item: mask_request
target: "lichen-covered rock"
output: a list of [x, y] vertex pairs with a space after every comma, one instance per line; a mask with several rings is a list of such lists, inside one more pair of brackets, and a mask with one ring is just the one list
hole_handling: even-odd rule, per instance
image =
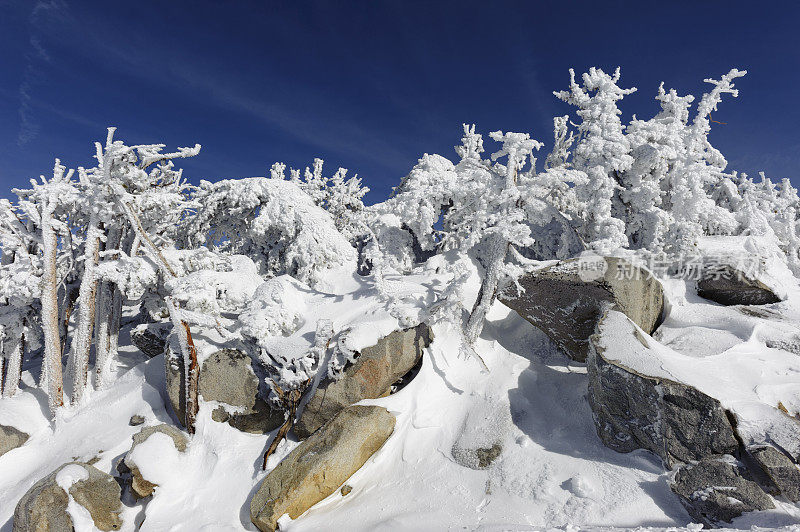
[[173, 325], [169, 323], [147, 323], [136, 326], [131, 332], [131, 342], [143, 353], [149, 357], [152, 358], [165, 352], [168, 337]]
[[[652, 333], [660, 322], [664, 304], [663, 289], [660, 282], [648, 271], [619, 258], [594, 256], [590, 259], [586, 258], [570, 259], [520, 277], [519, 282], [524, 290], [521, 294], [515, 284], [510, 284], [498, 294], [499, 300], [542, 331], [568, 356], [574, 360], [584, 362], [588, 356], [589, 338], [593, 333], [605, 306], [610, 303], [618, 310], [624, 313], [648, 334]], [[595, 266], [597, 270], [584, 270], [585, 266]]]
[[375, 345], [361, 350], [354, 363], [348, 366], [338, 380], [326, 379], [321, 382], [313, 397], [308, 401], [294, 427], [295, 434], [301, 438], [306, 438], [343, 409], [364, 399], [373, 399], [381, 397], [389, 392], [391, 385], [412, 369], [421, 358], [423, 349], [431, 343], [433, 334], [429, 326], [424, 323], [412, 328], [396, 331], [381, 339]]
[[701, 278], [697, 281], [697, 293], [702, 297], [724, 305], [761, 305], [780, 302], [781, 298], [776, 293], [762, 282], [729, 265], [721, 265], [716, 267], [703, 269]]
[[[206, 401], [217, 401], [231, 406], [235, 413], [229, 414], [224, 407], [218, 407], [211, 415], [215, 421], [227, 423], [244, 432], [259, 434], [265, 434], [279, 427], [285, 419], [282, 412], [269, 406], [259, 394], [259, 381], [253, 369], [253, 361], [249, 356], [236, 349], [222, 349], [208, 357], [202, 364], [198, 379], [199, 395]], [[174, 413], [182, 424], [185, 419], [185, 391], [183, 385], [183, 362], [182, 357], [174, 355], [170, 349], [165, 359], [167, 393]]]
[[700, 523], [713, 527], [725, 522], [729, 523], [735, 518], [747, 512], [772, 509], [774, 505], [770, 497], [754, 482], [746, 478], [746, 471], [734, 464], [731, 458], [726, 459], [706, 459], [694, 464], [682, 465], [676, 473], [674, 479], [670, 484], [672, 491], [678, 495], [681, 502], [691, 516]]
[[287, 514], [294, 520], [315, 504], [332, 494], [370, 458], [385, 442], [393, 432], [396, 418], [383, 407], [354, 405], [344, 409], [290, 453], [265, 477], [251, 501], [250, 514], [252, 522], [262, 531], [275, 531], [280, 516]]
[[759, 465], [779, 491], [781, 495], [794, 502], [800, 501], [800, 470], [797, 465], [793, 460], [777, 449], [771, 446], [761, 446], [748, 449], [751, 455]]
[[10, 451], [21, 446], [29, 439], [29, 435], [11, 426], [0, 425], [0, 456], [1, 456]]
[[145, 427], [138, 433], [133, 436], [133, 444], [118, 468], [123, 473], [129, 473], [131, 490], [136, 498], [143, 498], [152, 495], [157, 485], [145, 479], [141, 473], [138, 467], [131, 457], [131, 453], [137, 446], [145, 441], [151, 436], [156, 433], [161, 433], [170, 437], [178, 451], [184, 452], [188, 444], [188, 439], [184, 433], [171, 425], [163, 424], [155, 426]]
[[96, 527], [102, 531], [119, 530], [123, 524], [120, 515], [122, 508], [120, 497], [120, 487], [113, 477], [88, 464], [76, 462], [65, 464], [49, 475], [36, 483], [22, 498], [17, 505], [14, 513], [13, 532], [69, 532], [73, 530], [72, 520], [67, 510], [69, 497], [66, 491], [57, 482], [58, 473], [67, 466], [76, 465], [82, 467], [87, 472], [87, 478], [77, 481], [69, 487], [69, 495], [88, 511]]
[[[606, 317], [598, 323], [597, 333], [592, 336], [587, 365], [589, 380], [589, 401], [593, 411], [598, 434], [605, 445], [619, 452], [629, 452], [642, 447], [656, 454], [670, 467], [677, 462], [697, 461], [710, 456], [736, 453], [738, 445], [734, 430], [725, 411], [718, 401], [690, 386], [669, 380], [640, 374], [607, 359], [601, 338], [605, 331]], [[616, 345], [620, 349], [649, 349], [645, 338], [633, 332], [624, 340], [628, 345]]]
[[465, 467], [478, 470], [487, 468], [493, 464], [503, 451], [503, 442], [513, 424], [508, 403], [491, 398], [487, 398], [483, 400], [473, 402], [469, 409], [451, 449], [451, 454], [456, 463]]

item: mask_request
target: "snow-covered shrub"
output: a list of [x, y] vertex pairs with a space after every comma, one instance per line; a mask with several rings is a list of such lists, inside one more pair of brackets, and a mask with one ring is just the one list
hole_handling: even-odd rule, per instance
[[279, 179], [247, 178], [236, 180], [225, 180], [214, 183], [202, 181], [193, 198], [203, 207], [187, 221], [183, 245], [190, 247], [205, 245], [214, 251], [246, 255], [253, 259], [262, 274], [275, 275], [288, 274], [313, 287], [328, 270], [343, 266], [355, 268], [356, 250], [337, 229], [331, 216], [320, 207], [294, 183]]
[[243, 333], [257, 341], [271, 336], [290, 335], [303, 325], [306, 308], [303, 295], [301, 290], [308, 290], [296, 280], [288, 276], [284, 275], [269, 280], [258, 286], [244, 311], [239, 317]]
[[[363, 214], [364, 209], [363, 196], [370, 191], [368, 187], [363, 186], [357, 175], [347, 178], [348, 169], [340, 168], [329, 178], [322, 175], [323, 159], [315, 158], [312, 168], [306, 167], [302, 176], [299, 169], [290, 169], [290, 179], [312, 198], [315, 204], [330, 213], [338, 230], [352, 243], [367, 231]], [[271, 173], [274, 178], [284, 179], [283, 166], [276, 163]]]

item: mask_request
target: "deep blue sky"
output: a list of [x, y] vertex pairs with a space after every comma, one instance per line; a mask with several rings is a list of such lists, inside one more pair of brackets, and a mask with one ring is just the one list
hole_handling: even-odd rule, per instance
[[106, 125], [118, 126], [118, 137], [130, 143], [163, 142], [169, 146], [203, 144], [201, 155], [182, 164], [191, 180], [263, 175], [276, 159], [302, 168], [316, 156], [324, 158], [331, 174], [339, 164], [357, 172], [373, 190], [368, 200], [380, 201], [425, 151], [453, 157], [462, 122], [475, 122], [482, 133], [498, 129], [527, 132], [551, 145], [553, 116], [574, 111], [551, 95], [568, 84], [568, 69], [622, 67], [622, 87], [638, 86], [639, 92], [622, 101], [623, 118], [650, 116], [658, 109], [653, 97], [661, 80], [681, 93], [703, 94], [705, 77], [718, 77], [733, 66], [750, 72], [737, 82], [741, 97], [724, 102], [713, 118], [728, 125], [715, 125], [711, 140], [727, 156], [731, 168], [800, 180], [800, 3], [792, 1], [593, 2], [432, 2], [217, 2], [52, 0], [37, 2], [0, 1], [0, 197], [33, 177], [50, 172], [56, 155], [69, 165], [91, 164], [92, 141], [104, 139]]

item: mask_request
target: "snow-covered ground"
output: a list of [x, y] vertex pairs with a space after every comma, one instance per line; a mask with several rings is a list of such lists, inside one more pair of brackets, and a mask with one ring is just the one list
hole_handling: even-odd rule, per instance
[[[426, 349], [419, 375], [397, 394], [366, 402], [383, 406], [397, 416], [396, 430], [384, 446], [348, 482], [353, 491], [344, 497], [338, 491], [284, 528], [293, 532], [328, 530], [591, 530], [625, 528], [659, 529], [688, 526], [692, 521], [666, 483], [669, 476], [657, 458], [644, 450], [622, 455], [604, 447], [596, 433], [587, 399], [587, 369], [559, 354], [546, 336], [499, 302], [493, 306], [476, 348], [489, 371], [475, 358], [461, 354], [461, 336], [444, 323], [434, 326], [435, 341]], [[700, 386], [745, 417], [758, 404], [775, 405], [779, 399], [789, 410], [800, 406], [800, 356], [786, 349], [800, 342], [800, 289], [789, 290], [787, 302], [752, 308], [723, 307], [696, 297], [682, 280], [665, 283], [672, 310], [655, 337], [674, 363], [663, 369]], [[11, 425], [32, 435], [27, 444], [0, 457], [0, 532], [11, 532], [14, 506], [31, 485], [67, 461], [96, 459], [95, 467], [112, 474], [139, 428], [127, 425], [132, 414], [144, 415], [147, 425], [176, 422], [165, 403], [163, 357], [148, 359], [131, 347], [125, 347], [111, 387], [91, 393], [79, 407], [61, 410], [55, 423], [48, 421], [47, 398], [34, 384], [34, 376], [26, 371], [23, 392], [0, 403], [0, 424]], [[168, 438], [156, 435], [136, 449], [136, 462], [145, 476], [159, 485], [154, 496], [137, 502], [126, 496], [123, 530], [161, 531], [166, 530], [255, 530], [249, 519], [249, 501], [265, 472], [259, 467], [268, 437], [246, 434], [211, 420], [209, 404], [202, 407], [196, 431], [185, 453], [177, 452]], [[306, 300], [307, 325], [321, 317], [349, 322], [376, 303], [377, 298], [351, 277], [326, 286], [335, 296]], [[733, 523], [735, 528], [782, 527], [800, 531], [800, 506], [776, 500], [776, 510], [745, 515]], [[386, 279], [408, 298], [429, 302], [429, 294], [444, 283], [429, 269], [422, 275]], [[470, 469], [455, 461], [453, 449], [461, 444], [488, 447], [500, 443], [503, 453], [485, 470]], [[297, 444], [293, 438], [281, 444], [269, 463], [270, 469]], [[478, 290], [478, 277], [474, 274], [463, 297], [470, 302]], [[298, 328], [301, 337], [314, 328]]]

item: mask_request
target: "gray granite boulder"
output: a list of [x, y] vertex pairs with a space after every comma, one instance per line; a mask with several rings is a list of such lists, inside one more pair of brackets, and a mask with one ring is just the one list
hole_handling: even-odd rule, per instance
[[748, 449], [750, 454], [775, 486], [780, 494], [790, 501], [795, 502], [800, 501], [800, 470], [795, 462], [786, 455], [774, 447], [770, 446], [761, 446]]
[[684, 465], [678, 469], [670, 486], [673, 492], [677, 494], [681, 502], [693, 519], [710, 527], [718, 526], [722, 523], [727, 523], [747, 512], [772, 509], [774, 505], [771, 499], [758, 484], [748, 479], [746, 470], [735, 464], [731, 458], [725, 459], [705, 459], [697, 463]]
[[73, 530], [72, 520], [67, 510], [69, 499], [67, 492], [58, 485], [57, 477], [59, 472], [67, 466], [78, 465], [86, 471], [88, 478], [76, 482], [69, 487], [69, 495], [89, 512], [95, 527], [104, 531], [119, 530], [123, 524], [120, 515], [122, 508], [120, 499], [121, 491], [120, 486], [113, 477], [88, 464], [73, 462], [64, 465], [32, 486], [17, 504], [14, 514], [13, 532], [38, 532], [42, 531], [69, 532]]
[[560, 262], [552, 266], [524, 275], [519, 282], [524, 291], [520, 292], [516, 285], [510, 284], [500, 291], [498, 299], [541, 330], [571, 359], [581, 362], [586, 360], [589, 348], [589, 338], [593, 333], [605, 306], [610, 303], [615, 309], [624, 313], [648, 334], [652, 333], [661, 321], [664, 304], [663, 289], [660, 282], [648, 271], [633, 265], [624, 259], [593, 255]]
[[[231, 406], [231, 413], [221, 405], [211, 414], [215, 421], [227, 423], [241, 431], [256, 434], [265, 434], [279, 427], [284, 421], [283, 411], [271, 408], [264, 400], [259, 391], [259, 380], [254, 371], [252, 358], [236, 349], [222, 349], [208, 357], [202, 364], [198, 380], [199, 395], [206, 401], [217, 401]], [[167, 393], [174, 413], [182, 424], [185, 419], [185, 394], [182, 381], [183, 369], [183, 360], [169, 349], [165, 358], [166, 380]]]
[[166, 347], [169, 334], [172, 329], [172, 323], [146, 323], [136, 326], [131, 332], [131, 342], [143, 353], [149, 357], [152, 358], [165, 352]]
[[345, 368], [343, 374], [338, 380], [326, 379], [321, 382], [313, 396], [309, 399], [294, 427], [295, 434], [301, 438], [306, 438], [343, 409], [364, 399], [376, 399], [389, 393], [391, 385], [411, 370], [421, 359], [423, 349], [431, 343], [433, 334], [429, 326], [423, 323], [415, 327], [396, 331], [381, 339], [375, 345], [361, 350], [354, 363]]
[[262, 531], [275, 531], [279, 517], [285, 514], [294, 519], [341, 487], [374, 453], [380, 449], [393, 432], [396, 418], [383, 407], [354, 405], [344, 409], [285, 457], [264, 479], [259, 486], [250, 503], [250, 514], [252, 522]]
[[780, 302], [781, 298], [771, 289], [761, 281], [750, 276], [730, 265], [721, 265], [710, 268], [705, 268], [702, 272], [701, 277], [697, 282], [697, 293], [702, 297], [724, 305], [761, 305]]
[[10, 451], [21, 446], [29, 439], [29, 435], [11, 426], [0, 425], [0, 456], [1, 456]]
[[[690, 386], [665, 379], [642, 375], [609, 360], [601, 341], [606, 325], [606, 316], [598, 324], [597, 333], [592, 336], [587, 365], [589, 380], [588, 398], [592, 409], [598, 434], [606, 446], [619, 452], [629, 452], [640, 448], [649, 450], [659, 456], [669, 468], [680, 462], [696, 461], [707, 457], [735, 453], [739, 446], [734, 429], [725, 411], [718, 401]], [[649, 350], [646, 338], [637, 333], [632, 333], [622, 340], [626, 345], [615, 345], [618, 349]]]
[[145, 441], [151, 436], [156, 433], [161, 433], [170, 437], [178, 451], [184, 452], [188, 444], [188, 438], [183, 432], [173, 426], [164, 424], [142, 428], [139, 433], [133, 435], [133, 443], [130, 449], [118, 466], [118, 470], [129, 480], [132, 492], [137, 499], [151, 496], [158, 485], [145, 479], [131, 456], [131, 452], [139, 445]]

